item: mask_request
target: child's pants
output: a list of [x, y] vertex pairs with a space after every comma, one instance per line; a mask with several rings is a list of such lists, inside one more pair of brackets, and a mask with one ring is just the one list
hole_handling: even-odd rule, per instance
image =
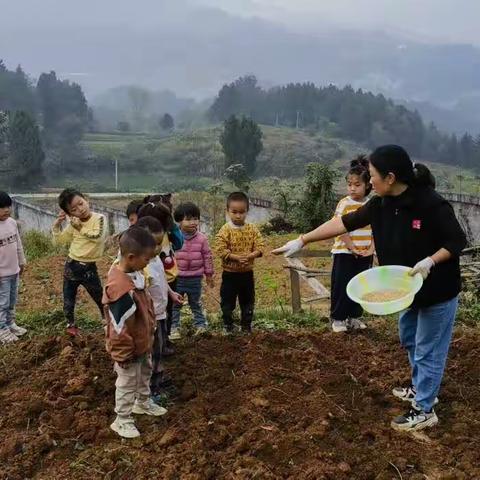
[[[167, 344], [169, 343], [168, 338], [171, 332], [172, 322], [173, 306], [173, 302], [170, 297], [169, 295], [168, 297], [167, 310], [167, 318], [166, 323], [167, 331]], [[176, 279], [168, 283], [169, 287], [174, 291], [176, 291], [177, 280]]]
[[241, 313], [241, 325], [243, 330], [250, 330], [253, 318], [255, 299], [255, 288], [253, 271], [243, 272], [230, 272], [224, 271], [222, 274], [222, 281], [220, 293], [221, 297], [221, 306], [223, 317], [224, 326], [230, 329], [233, 325], [233, 313], [236, 307], [237, 297], [239, 302]]
[[150, 379], [152, 371], [152, 365], [149, 356], [145, 355], [142, 358], [130, 363], [124, 368], [120, 367], [118, 363], [115, 363], [114, 368], [117, 374], [115, 398], [115, 411], [118, 417], [125, 419], [130, 417], [135, 400], [140, 403], [144, 403], [148, 401], [150, 397]]
[[[202, 276], [197, 276], [195, 277], [178, 277], [177, 281], [176, 290], [181, 296], [186, 295], [193, 315], [193, 322], [195, 327], [206, 327], [206, 322], [201, 301], [202, 287]], [[172, 318], [172, 328], [178, 328], [180, 323], [180, 318], [182, 305], [178, 304], [173, 305]]]
[[15, 321], [15, 308], [17, 300], [17, 296], [19, 279], [19, 274], [15, 275], [0, 277], [0, 329], [9, 328]]
[[64, 314], [67, 321], [68, 325], [75, 325], [75, 318], [74, 313], [77, 293], [79, 286], [83, 286], [97, 305], [103, 318], [103, 310], [102, 299], [103, 291], [95, 262], [85, 263], [76, 261], [72, 259], [68, 259], [65, 264], [64, 273], [63, 293], [64, 301]]
[[152, 372], [150, 384], [150, 388], [152, 395], [157, 395], [160, 391], [165, 378], [165, 369], [162, 363], [162, 359], [166, 345], [166, 319], [157, 320], [157, 323], [154, 335], [154, 340], [152, 354]]
[[346, 292], [346, 288], [349, 281], [356, 275], [361, 272], [371, 268], [373, 257], [356, 257], [352, 254], [344, 254], [340, 253], [333, 255], [333, 266], [331, 276], [331, 312], [330, 316], [332, 320], [344, 321], [350, 318], [359, 318], [363, 314], [363, 310], [360, 305], [350, 299]]

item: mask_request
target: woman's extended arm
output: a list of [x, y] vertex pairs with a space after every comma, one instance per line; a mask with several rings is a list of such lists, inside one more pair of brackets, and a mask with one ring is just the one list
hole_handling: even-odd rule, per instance
[[273, 254], [278, 255], [284, 253], [286, 257], [288, 257], [301, 250], [306, 244], [335, 237], [342, 234], [346, 233], [347, 231], [342, 221], [342, 217], [336, 217], [321, 225], [314, 230], [301, 236], [295, 240], [288, 242], [283, 246], [272, 251]]

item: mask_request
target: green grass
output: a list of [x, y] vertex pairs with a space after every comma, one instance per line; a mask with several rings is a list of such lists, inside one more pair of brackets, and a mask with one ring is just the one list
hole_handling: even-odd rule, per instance
[[[17, 320], [18, 324], [24, 327], [28, 330], [28, 336], [31, 337], [39, 335], [48, 335], [63, 334], [66, 327], [66, 322], [62, 309], [55, 309], [47, 312], [35, 310], [22, 311], [17, 313]], [[77, 324], [83, 331], [99, 331], [102, 329], [99, 318], [93, 318], [80, 309], [76, 309], [76, 318]]]
[[28, 261], [32, 261], [38, 259], [54, 255], [65, 253], [65, 248], [54, 245], [50, 236], [34, 230], [29, 230], [22, 236], [22, 240], [26, 256]]

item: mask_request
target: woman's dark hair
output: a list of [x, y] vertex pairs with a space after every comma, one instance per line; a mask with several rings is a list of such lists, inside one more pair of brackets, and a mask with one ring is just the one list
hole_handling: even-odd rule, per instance
[[427, 167], [422, 164], [413, 164], [407, 152], [401, 146], [395, 145], [384, 145], [376, 149], [369, 157], [370, 162], [384, 179], [390, 173], [394, 174], [397, 181], [411, 186], [424, 187], [430, 187], [435, 188], [435, 178]]
[[174, 214], [174, 218], [176, 222], [180, 222], [186, 219], [200, 219], [200, 211], [199, 207], [195, 204], [191, 202], [186, 202], [179, 205], [175, 210]]
[[172, 228], [174, 224], [171, 212], [167, 206], [162, 203], [154, 204], [156, 203], [148, 203], [141, 206], [137, 213], [139, 220], [144, 217], [150, 216], [156, 218], [162, 225], [165, 232], [169, 232]]
[[1, 191], [0, 194], [0, 208], [12, 207], [12, 200], [10, 196], [5, 192]]
[[136, 224], [138, 227], [145, 228], [151, 232], [153, 234], [159, 234], [164, 233], [164, 229], [162, 224], [159, 220], [154, 217], [150, 216], [146, 216], [139, 219]]
[[354, 158], [350, 163], [350, 168], [346, 176], [347, 181], [349, 175], [355, 175], [359, 176], [366, 186], [366, 195], [370, 194], [372, 187], [370, 183], [369, 162], [366, 155], [361, 154]]
[[58, 198], [58, 203], [60, 208], [67, 213], [69, 213], [69, 207], [74, 198], [74, 197], [78, 196], [84, 198], [85, 200], [85, 198], [84, 194], [77, 190], [73, 188], [68, 188], [63, 190], [60, 194]]
[[171, 193], [167, 193], [165, 194], [155, 194], [146, 196], [143, 200], [144, 205], [145, 204], [152, 203], [157, 204], [161, 203], [169, 208], [170, 212], [172, 212], [173, 208], [172, 199], [172, 195]]
[[129, 217], [133, 214], [136, 214], [141, 206], [143, 205], [143, 201], [141, 200], [132, 200], [128, 205], [126, 209], [126, 216]]

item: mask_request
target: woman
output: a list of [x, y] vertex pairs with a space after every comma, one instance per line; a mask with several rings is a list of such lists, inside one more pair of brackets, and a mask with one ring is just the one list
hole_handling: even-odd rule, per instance
[[371, 183], [377, 195], [357, 211], [333, 219], [273, 252], [290, 256], [309, 243], [334, 237], [341, 234], [371, 225], [380, 265], [403, 265], [412, 267], [411, 276], [420, 273], [424, 279], [424, 283], [410, 308], [402, 312], [399, 319], [399, 335], [402, 346], [406, 348], [412, 369], [411, 386], [393, 389], [393, 395], [400, 399], [411, 403], [411, 408], [406, 414], [395, 418], [390, 425], [397, 430], [418, 430], [438, 424], [438, 419], [433, 407], [438, 401], [437, 396], [440, 388], [449, 349], [461, 286], [459, 256], [466, 243], [466, 237], [457, 220], [450, 204], [434, 191], [435, 181], [427, 167], [418, 164], [414, 166], [404, 148], [394, 145], [378, 147], [370, 156]]

